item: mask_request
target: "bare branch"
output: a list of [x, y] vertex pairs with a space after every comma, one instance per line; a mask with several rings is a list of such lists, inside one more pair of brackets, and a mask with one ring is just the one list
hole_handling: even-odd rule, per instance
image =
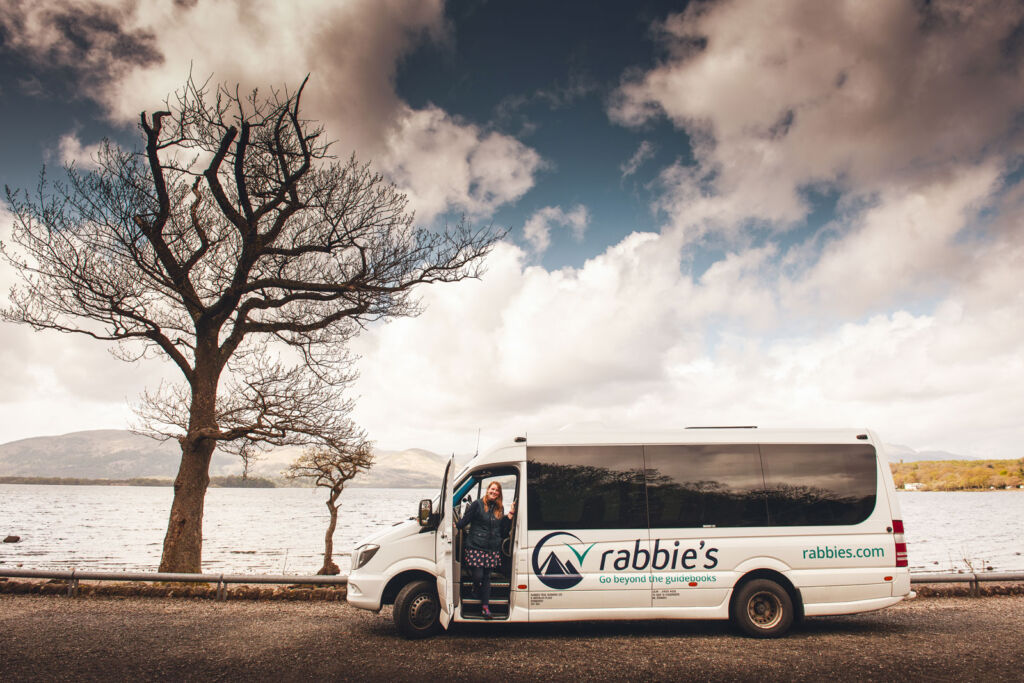
[[[253, 92], [243, 97], [236, 88], [198, 83], [190, 77], [158, 112], [140, 115], [141, 149], [134, 152], [103, 143], [95, 171], [67, 167], [64, 181], [50, 184], [43, 173], [36, 193], [7, 191], [7, 202], [14, 219], [10, 243], [0, 245], [3, 256], [21, 276], [0, 318], [39, 329], [81, 334], [117, 343], [120, 357], [133, 360], [156, 354], [175, 363], [184, 381], [143, 394], [136, 409], [144, 432], [181, 441], [183, 453], [161, 569], [196, 572], [200, 548], [202, 499], [213, 449], [218, 446], [248, 456], [279, 445], [307, 446], [310, 464], [325, 454], [358, 453], [365, 436], [347, 420], [353, 404], [343, 393], [354, 375], [345, 344], [372, 321], [418, 314], [417, 288], [421, 285], [479, 277], [483, 261], [501, 234], [460, 225], [442, 231], [416, 230], [403, 193], [353, 157], [340, 163], [332, 158], [321, 125], [302, 118], [301, 103], [308, 76], [296, 91]], [[361, 460], [340, 473], [354, 477]]]

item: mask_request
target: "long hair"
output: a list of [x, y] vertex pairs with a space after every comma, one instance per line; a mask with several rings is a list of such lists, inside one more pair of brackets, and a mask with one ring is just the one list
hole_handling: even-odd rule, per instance
[[503, 501], [503, 494], [501, 484], [496, 481], [492, 481], [487, 488], [488, 491], [491, 486], [496, 486], [498, 491], [498, 497], [494, 500], [493, 511], [485, 491], [484, 498], [484, 504], [486, 512], [493, 512], [494, 518], [499, 518], [504, 514]]

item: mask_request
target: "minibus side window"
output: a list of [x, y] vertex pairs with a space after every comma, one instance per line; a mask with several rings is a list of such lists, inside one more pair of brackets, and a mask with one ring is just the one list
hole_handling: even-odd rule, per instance
[[862, 522], [871, 515], [876, 503], [877, 473], [875, 448], [867, 444], [843, 445], [776, 444], [768, 445], [762, 444], [760, 448], [765, 478], [770, 524], [779, 526], [850, 525]]
[[736, 527], [768, 525], [768, 518], [760, 459], [756, 444], [715, 444], [711, 445], [667, 445], [645, 446], [645, 452], [649, 513], [652, 528]]
[[560, 446], [556, 447], [532, 447], [527, 449], [528, 527], [534, 530], [603, 529], [647, 528], [647, 514], [643, 475], [643, 448], [639, 446]]

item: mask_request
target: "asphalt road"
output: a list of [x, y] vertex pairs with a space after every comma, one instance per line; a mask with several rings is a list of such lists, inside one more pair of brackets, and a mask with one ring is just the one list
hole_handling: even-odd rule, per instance
[[409, 642], [397, 635], [387, 609], [378, 615], [353, 609], [344, 603], [189, 599], [0, 595], [0, 681], [53, 680], [333, 680], [486, 680], [492, 683], [514, 680], [875, 680], [1024, 681], [1024, 596], [977, 598], [919, 598], [882, 611], [850, 616], [808, 619], [783, 639], [763, 641], [736, 636], [724, 622], [602, 622], [528, 625], [486, 624], [458, 625], [446, 634], [427, 641]]

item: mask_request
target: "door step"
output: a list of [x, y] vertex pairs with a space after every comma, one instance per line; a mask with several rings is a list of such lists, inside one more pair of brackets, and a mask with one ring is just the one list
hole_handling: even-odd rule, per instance
[[[491, 582], [491, 588], [510, 588], [510, 583], [506, 581], [504, 582]], [[461, 581], [461, 585], [465, 587], [471, 587], [473, 584], [472, 580], [465, 580], [465, 579]]]

